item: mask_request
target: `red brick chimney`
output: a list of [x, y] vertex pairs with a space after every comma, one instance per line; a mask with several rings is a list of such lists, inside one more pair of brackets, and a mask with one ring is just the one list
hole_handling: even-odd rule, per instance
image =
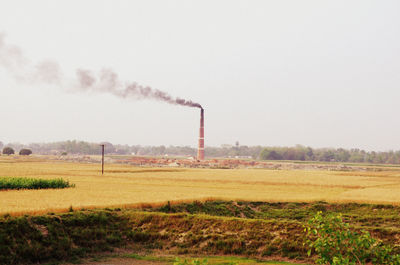
[[204, 110], [205, 109], [201, 108], [200, 126], [199, 142], [198, 146], [198, 150], [197, 159], [200, 160], [204, 160]]

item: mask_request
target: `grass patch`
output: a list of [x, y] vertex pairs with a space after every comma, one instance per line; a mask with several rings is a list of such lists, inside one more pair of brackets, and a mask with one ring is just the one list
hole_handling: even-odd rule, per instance
[[[266, 264], [273, 265], [277, 264], [288, 265], [293, 265], [297, 263], [284, 262], [282, 261], [267, 261], [244, 257], [226, 256], [209, 256], [204, 258], [206, 258], [209, 264], [216, 264], [221, 265], [225, 264], [228, 265], [237, 264], [239, 265], [244, 264], [248, 265], [255, 264]], [[199, 258], [203, 260], [203, 257]]]
[[157, 262], [162, 262], [173, 263], [175, 260], [175, 258], [171, 256], [161, 256], [145, 255], [141, 255], [133, 253], [129, 254], [122, 255], [122, 257], [126, 258], [130, 258], [138, 260], [150, 261]]
[[32, 178], [12, 177], [0, 177], [0, 190], [8, 190], [31, 189], [60, 189], [64, 188], [75, 187], [75, 185], [68, 182], [70, 181], [66, 181], [61, 178], [55, 179], [36, 179]]

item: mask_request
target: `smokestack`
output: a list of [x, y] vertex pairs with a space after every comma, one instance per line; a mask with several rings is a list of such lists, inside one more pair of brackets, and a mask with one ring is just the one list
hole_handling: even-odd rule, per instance
[[198, 152], [197, 159], [200, 160], [204, 160], [204, 110], [205, 109], [201, 108], [200, 123], [200, 130], [199, 139]]

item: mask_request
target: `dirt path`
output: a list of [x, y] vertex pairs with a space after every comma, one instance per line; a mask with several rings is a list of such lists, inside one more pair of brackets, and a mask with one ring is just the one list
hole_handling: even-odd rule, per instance
[[[161, 265], [168, 264], [167, 262], [157, 261], [152, 261], [140, 260], [129, 258], [104, 258], [103, 260], [99, 261], [83, 261], [79, 264], [86, 265]], [[66, 264], [63, 265], [69, 265], [70, 263]]]
[[[161, 265], [172, 264], [172, 262], [162, 261], [153, 261], [143, 260], [131, 258], [104, 258], [100, 261], [94, 261], [84, 260], [78, 264], [87, 265]], [[288, 265], [298, 265], [294, 263], [278, 262], [268, 261], [262, 262], [251, 260], [239, 260], [234, 261], [233, 264], [244, 265], [242, 264], [251, 265], [263, 264], [274, 265], [281, 265], [285, 264]], [[219, 260], [222, 258], [216, 258], [215, 260], [211, 259], [209, 263], [210, 265], [223, 264], [232, 263], [227, 260]], [[65, 265], [72, 265], [72, 263], [66, 263]], [[303, 263], [297, 263], [299, 264], [305, 264]]]

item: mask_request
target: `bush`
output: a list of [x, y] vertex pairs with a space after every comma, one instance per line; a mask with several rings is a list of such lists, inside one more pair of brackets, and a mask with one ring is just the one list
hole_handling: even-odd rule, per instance
[[5, 147], [3, 150], [3, 154], [10, 155], [14, 154], [15, 152], [13, 151], [15, 150], [10, 147]]
[[368, 231], [363, 230], [358, 233], [350, 229], [349, 224], [343, 221], [341, 215], [336, 215], [332, 214], [324, 216], [319, 211], [309, 222], [305, 230], [307, 233], [307, 243], [309, 247], [308, 253], [309, 257], [313, 251], [318, 255], [317, 264], [334, 264], [332, 265], [363, 264], [369, 263], [378, 264], [400, 264], [400, 255], [396, 254], [392, 254], [393, 250], [390, 246], [385, 246], [379, 241], [371, 237]]
[[32, 151], [29, 149], [21, 149], [19, 153], [19, 155], [21, 155], [28, 156], [32, 154]]

